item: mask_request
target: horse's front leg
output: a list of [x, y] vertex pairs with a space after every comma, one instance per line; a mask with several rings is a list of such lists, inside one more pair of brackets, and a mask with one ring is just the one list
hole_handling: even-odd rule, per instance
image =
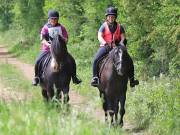
[[101, 100], [102, 105], [105, 115], [105, 122], [108, 122], [108, 118], [107, 107], [107, 101], [103, 92], [101, 92], [99, 93]]
[[61, 92], [62, 87], [61, 89], [56, 83], [56, 88], [57, 90], [56, 94], [56, 98], [60, 103], [61, 101], [62, 95]]
[[69, 86], [65, 87], [63, 89], [63, 101], [65, 104], [68, 103], [69, 99], [70, 99], [69, 96]]
[[117, 98], [115, 101], [114, 107], [115, 119], [116, 123], [118, 123], [118, 117], [119, 105], [119, 100]]
[[108, 105], [107, 109], [109, 114], [111, 118], [111, 125], [114, 125], [114, 113], [115, 115], [114, 108], [114, 101], [111, 100], [113, 99], [107, 98], [107, 107]]
[[42, 91], [41, 91], [44, 101], [48, 101], [47, 89], [46, 91], [46, 89], [42, 89]]
[[123, 125], [123, 117], [125, 113], [125, 106], [124, 108], [126, 99], [126, 94], [123, 94], [120, 98], [121, 109], [120, 110], [120, 123], [119, 123], [122, 128]]
[[47, 92], [48, 100], [52, 99], [54, 96], [54, 91], [53, 86], [48, 86], [47, 88]]
[[62, 94], [61, 93], [61, 89], [59, 88], [57, 88], [57, 92], [56, 97], [61, 103]]

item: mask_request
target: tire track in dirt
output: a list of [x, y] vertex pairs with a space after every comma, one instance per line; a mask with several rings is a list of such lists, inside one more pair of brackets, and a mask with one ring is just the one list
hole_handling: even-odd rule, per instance
[[[5, 46], [0, 45], [0, 62], [3, 62], [7, 64], [13, 65], [22, 71], [22, 74], [30, 81], [32, 80], [34, 73], [34, 69], [33, 65], [22, 62], [18, 59], [12, 55], [8, 53], [8, 51]], [[85, 97], [84, 97], [80, 95], [75, 91], [74, 90], [70, 90], [70, 103], [71, 105], [79, 110], [90, 113], [90, 114], [94, 114], [94, 117], [99, 120], [103, 122], [104, 120], [104, 113], [102, 109], [101, 108], [94, 110], [91, 109], [91, 105], [90, 104]], [[14, 92], [7, 90], [9, 88], [3, 88], [3, 86], [4, 85], [0, 84], [0, 99], [3, 99], [9, 101], [15, 99], [22, 100], [26, 99], [26, 93], [21, 94], [23, 93]], [[143, 135], [143, 132], [135, 131], [136, 128], [134, 124], [128, 123], [126, 120], [124, 123], [123, 130], [127, 131], [128, 134], [135, 135]]]

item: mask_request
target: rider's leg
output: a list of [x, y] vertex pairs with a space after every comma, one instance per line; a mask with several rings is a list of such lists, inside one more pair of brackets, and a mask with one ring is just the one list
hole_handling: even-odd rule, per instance
[[100, 47], [94, 59], [93, 66], [93, 77], [91, 83], [92, 86], [97, 86], [99, 84], [98, 71], [98, 62], [104, 55], [108, 53], [106, 48], [104, 47]]
[[40, 72], [39, 74], [40, 70], [39, 72], [40, 68], [39, 65], [40, 67], [39, 63], [41, 62], [42, 57], [44, 57], [45, 53], [46, 52], [41, 52], [37, 58], [35, 64], [35, 68], [34, 69], [35, 73], [34, 77], [32, 81], [32, 83], [34, 86], [38, 86], [37, 85], [40, 81]]
[[73, 83], [78, 84], [82, 82], [77, 76], [76, 69], [76, 63], [74, 58], [69, 54], [72, 66], [72, 79]]
[[134, 86], [139, 84], [139, 81], [137, 80], [135, 80], [134, 75], [134, 66], [133, 61], [129, 54], [128, 53], [129, 65], [129, 72], [127, 73], [129, 73], [128, 77], [129, 75], [130, 85], [132, 87], [136, 87]]

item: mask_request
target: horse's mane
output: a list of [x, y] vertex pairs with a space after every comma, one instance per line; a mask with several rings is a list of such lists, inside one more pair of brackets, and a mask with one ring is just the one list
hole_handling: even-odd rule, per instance
[[51, 48], [51, 52], [54, 58], [58, 60], [58, 57], [63, 57], [59, 55], [63, 55], [67, 54], [67, 49], [66, 44], [63, 38], [59, 35], [58, 35], [56, 36], [55, 36], [52, 42]]
[[99, 76], [101, 76], [102, 69], [104, 68], [105, 64], [111, 60], [112, 60], [113, 64], [114, 62], [114, 58], [115, 50], [120, 49], [126, 54], [127, 52], [127, 48], [124, 46], [121, 45], [117, 46], [110, 51], [109, 54], [108, 54], [103, 57], [101, 62], [100, 63]]
[[110, 51], [109, 54], [109, 55], [112, 59], [116, 49], [120, 48], [123, 52], [127, 52], [127, 48], [125, 46], [121, 45], [117, 46]]

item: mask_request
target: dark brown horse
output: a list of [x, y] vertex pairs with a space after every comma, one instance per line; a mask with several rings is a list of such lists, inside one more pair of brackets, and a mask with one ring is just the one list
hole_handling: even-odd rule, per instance
[[118, 46], [113, 49], [110, 52], [107, 56], [107, 57], [103, 59], [100, 65], [99, 70], [100, 83], [98, 87], [98, 90], [99, 88], [101, 98], [103, 98], [103, 107], [105, 114], [105, 121], [109, 120], [108, 119], [108, 115], [112, 116], [111, 117], [111, 123], [114, 124], [114, 117], [117, 124], [118, 120], [119, 104], [119, 101], [121, 106], [120, 111], [120, 119], [119, 123], [122, 127], [123, 125], [123, 116], [125, 113], [125, 104], [127, 87], [128, 79], [129, 64], [128, 59], [128, 54], [125, 46]]
[[[62, 37], [58, 35], [53, 40], [51, 46], [51, 52], [47, 53], [47, 54], [42, 63], [41, 62], [43, 69], [42, 78], [40, 83], [42, 90], [42, 94], [43, 96], [47, 101], [51, 99], [55, 96], [56, 98], [60, 100], [63, 92], [64, 101], [66, 104], [69, 100], [69, 88], [71, 77], [73, 65], [72, 67], [72, 56], [68, 53], [67, 49], [66, 44], [62, 38]], [[55, 90], [56, 88], [56, 92]]]

